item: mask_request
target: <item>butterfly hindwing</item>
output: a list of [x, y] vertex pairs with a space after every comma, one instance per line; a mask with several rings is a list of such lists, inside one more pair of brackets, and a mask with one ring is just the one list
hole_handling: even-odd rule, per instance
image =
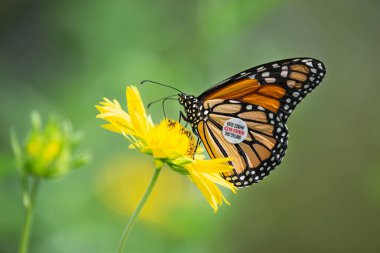
[[[260, 106], [243, 103], [235, 100], [225, 100], [217, 99], [208, 101], [205, 105], [205, 109], [209, 111], [208, 116], [208, 120], [200, 122], [197, 129], [199, 135], [207, 151], [212, 158], [219, 157], [232, 157], [233, 161], [231, 163], [234, 167], [233, 172], [222, 174], [225, 179], [239, 187], [250, 185], [259, 181], [269, 174], [281, 161], [285, 153], [287, 145], [287, 129], [284, 123], [281, 122], [281, 119], [272, 112]], [[241, 119], [246, 125], [247, 136], [241, 143], [232, 143], [228, 141], [223, 132], [226, 122], [232, 119]]]

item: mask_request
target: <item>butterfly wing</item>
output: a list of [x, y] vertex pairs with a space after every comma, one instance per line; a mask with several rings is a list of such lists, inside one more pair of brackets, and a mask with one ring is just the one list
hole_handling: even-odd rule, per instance
[[271, 111], [281, 118], [284, 123], [297, 105], [304, 97], [318, 86], [325, 74], [325, 68], [322, 62], [311, 58], [298, 58], [274, 62], [269, 63], [243, 71], [215, 85], [200, 95], [198, 99], [204, 102], [215, 99], [222, 99], [226, 100], [231, 99], [237, 100], [249, 104], [253, 104], [261, 106]]
[[[259, 181], [269, 174], [281, 161], [286, 152], [288, 131], [285, 124], [281, 122], [280, 118], [270, 111], [260, 106], [243, 103], [236, 100], [229, 100], [216, 99], [205, 102], [205, 107], [209, 112], [207, 120], [199, 123], [197, 128], [198, 134], [211, 158], [222, 157], [231, 157], [234, 159], [230, 163], [234, 168], [233, 172], [221, 174], [225, 179], [238, 187], [248, 186]], [[227, 121], [233, 119], [239, 119], [245, 122], [246, 126], [242, 131], [246, 131], [247, 135], [245, 139], [238, 143], [232, 143], [228, 141], [223, 130]]]
[[[309, 93], [318, 86], [325, 74], [325, 67], [320, 61], [309, 58], [299, 58], [273, 62], [246, 70], [223, 81], [210, 88], [198, 97], [208, 114], [207, 119], [200, 122], [197, 128], [198, 134], [211, 158], [224, 157], [233, 157], [231, 164], [235, 167], [232, 173], [223, 173], [223, 177], [238, 187], [246, 186], [259, 181], [264, 177], [280, 163], [286, 151], [288, 133], [285, 123], [289, 116], [300, 101]], [[241, 143], [230, 143], [222, 132], [226, 122], [232, 118], [237, 118], [244, 121], [247, 127], [247, 136]]]

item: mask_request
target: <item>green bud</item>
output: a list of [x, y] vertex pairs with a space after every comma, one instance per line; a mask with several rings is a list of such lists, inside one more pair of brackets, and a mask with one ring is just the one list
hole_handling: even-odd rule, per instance
[[85, 155], [74, 156], [74, 152], [80, 142], [80, 133], [74, 133], [70, 122], [65, 121], [61, 122], [54, 118], [50, 118], [44, 127], [43, 127], [40, 115], [36, 112], [31, 112], [31, 129], [24, 143], [20, 144], [15, 133], [11, 131], [11, 140], [16, 160], [17, 167], [25, 174], [32, 175], [37, 177], [48, 178], [56, 177], [64, 175], [76, 168], [85, 165], [90, 161], [89, 156]]

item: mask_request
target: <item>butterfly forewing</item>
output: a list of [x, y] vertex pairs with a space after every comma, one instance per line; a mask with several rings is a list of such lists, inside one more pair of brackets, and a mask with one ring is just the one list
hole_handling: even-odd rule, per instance
[[199, 96], [199, 99], [204, 102], [214, 99], [234, 99], [245, 103], [259, 105], [271, 111], [280, 117], [284, 123], [299, 102], [320, 83], [325, 74], [325, 67], [320, 61], [309, 58], [299, 58], [295, 59], [290, 59], [266, 64], [246, 70], [223, 81], [214, 86]]

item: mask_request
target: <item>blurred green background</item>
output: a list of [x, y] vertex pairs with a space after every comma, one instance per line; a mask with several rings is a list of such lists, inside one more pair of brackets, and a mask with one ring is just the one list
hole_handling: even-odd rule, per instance
[[[128, 144], [123, 137], [101, 129], [102, 121], [95, 119], [96, 111], [94, 107], [103, 97], [116, 98], [124, 105], [126, 85], [149, 79], [174, 85], [188, 93], [197, 95], [218, 81], [247, 68], [267, 62], [291, 57], [308, 56], [322, 60], [327, 66], [327, 75], [321, 86], [300, 105], [288, 122], [290, 136], [288, 153], [282, 164], [263, 182], [239, 191], [237, 195], [227, 195], [233, 206], [222, 206], [216, 216], [190, 181], [166, 168], [154, 193], [130, 237], [126, 250], [132, 252], [380, 252], [380, 140], [378, 132], [380, 125], [379, 99], [380, 1], [371, 0], [351, 1], [279, 1], [275, 0], [237, 1], [227, 0], [165, 1], [48, 1], [0, 1], [0, 83], [1, 87], [0, 148], [0, 253], [16, 252], [24, 216], [19, 177], [14, 165], [10, 144], [9, 130], [13, 126], [22, 137], [30, 127], [29, 114], [32, 109], [39, 110], [45, 119], [51, 114], [70, 119], [75, 129], [84, 131], [85, 139], [81, 148], [92, 152], [93, 163], [61, 179], [43, 182], [38, 195], [30, 252], [113, 252], [132, 209], [144, 190], [152, 173], [151, 159], [127, 148]], [[164, 87], [145, 85], [140, 91], [146, 103], [173, 93]], [[176, 119], [180, 108], [177, 102], [169, 101], [166, 108], [170, 116]], [[163, 116], [161, 107], [157, 104], [149, 110], [156, 122]]]

